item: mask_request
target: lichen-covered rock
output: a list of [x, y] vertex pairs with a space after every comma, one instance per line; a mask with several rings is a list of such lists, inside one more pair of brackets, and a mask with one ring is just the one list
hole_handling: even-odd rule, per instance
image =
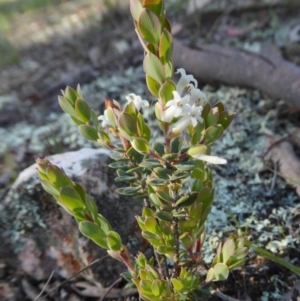
[[[36, 170], [36, 163], [23, 171], [0, 204], [0, 238], [2, 242], [0, 249], [0, 257], [9, 266], [16, 267], [33, 278], [39, 280], [47, 278], [53, 270], [65, 277], [69, 277], [94, 260], [106, 255], [106, 252], [80, 234], [75, 220], [57, 205], [55, 200], [42, 189]], [[108, 219], [112, 226], [121, 236], [124, 242], [134, 254], [139, 246], [139, 237], [135, 232], [135, 216], [140, 210], [139, 202], [119, 195], [115, 191], [116, 186], [114, 182], [115, 172], [106, 166], [110, 162], [109, 151], [101, 149], [86, 149], [50, 156], [49, 161], [63, 168], [72, 179], [82, 184], [90, 195], [94, 197], [100, 212]], [[113, 280], [125, 269], [122, 263], [108, 257], [95, 265], [85, 274], [88, 278], [97, 280], [104, 284]]]

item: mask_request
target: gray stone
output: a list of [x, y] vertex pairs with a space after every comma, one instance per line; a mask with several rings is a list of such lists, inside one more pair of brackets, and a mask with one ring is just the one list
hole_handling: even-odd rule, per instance
[[[51, 196], [44, 192], [40, 184], [35, 163], [22, 172], [0, 204], [0, 236], [2, 243], [0, 247], [0, 256], [6, 265], [16, 268], [37, 280], [46, 279], [53, 270], [64, 277], [69, 277], [94, 260], [106, 255], [106, 252], [80, 234], [75, 220], [62, 209]], [[72, 179], [82, 184], [88, 193], [93, 196], [98, 206], [99, 211], [108, 219], [112, 226], [121, 236], [124, 244], [128, 246], [130, 251], [134, 254], [140, 245], [140, 236], [136, 232], [135, 215], [139, 213], [141, 207], [139, 202], [127, 197], [121, 196], [115, 192], [116, 186], [114, 181], [115, 171], [106, 166], [110, 163], [109, 151], [102, 149], [86, 149], [50, 156], [49, 161], [63, 168]], [[126, 270], [125, 265], [109, 257], [96, 264], [88, 271], [83, 272], [86, 277], [106, 285], [118, 277], [119, 273]]]

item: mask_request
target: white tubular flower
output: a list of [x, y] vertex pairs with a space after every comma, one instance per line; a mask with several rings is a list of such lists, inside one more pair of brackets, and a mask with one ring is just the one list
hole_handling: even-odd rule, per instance
[[182, 99], [180, 95], [177, 91], [173, 91], [173, 93], [174, 99], [170, 100], [166, 104], [167, 109], [163, 111], [163, 121], [168, 123], [172, 121], [174, 117], [175, 118], [180, 116], [188, 114], [191, 110], [191, 108], [189, 104], [189, 95], [185, 95]]
[[178, 82], [176, 86], [176, 90], [178, 93], [182, 93], [183, 91], [187, 89], [191, 81], [192, 82], [193, 82], [195, 87], [197, 88], [198, 84], [196, 80], [193, 76], [194, 75], [187, 75], [184, 69], [182, 68], [178, 68], [180, 69], [177, 69], [176, 73], [180, 73], [181, 75], [181, 77]]
[[200, 105], [200, 102], [206, 100], [206, 95], [200, 89], [196, 89], [193, 85], [189, 85], [190, 100], [190, 104], [193, 105], [193, 104]]
[[178, 135], [184, 131], [191, 122], [191, 117], [187, 115], [185, 115], [176, 122], [170, 126], [167, 136], [171, 139], [178, 136]]
[[214, 156], [207, 155], [203, 154], [198, 154], [200, 155], [193, 155], [193, 158], [204, 161], [209, 163], [216, 164], [227, 164], [227, 160], [225, 159]]
[[98, 118], [99, 121], [102, 121], [101, 125], [103, 128], [107, 126], [112, 125], [108, 117], [108, 115], [107, 108], [104, 112], [104, 115], [100, 115]]
[[194, 103], [191, 108], [191, 113], [190, 111], [189, 115], [191, 119], [191, 123], [193, 127], [197, 127], [196, 126], [200, 121], [201, 123], [203, 122], [203, 118], [201, 116], [203, 108], [202, 106], [196, 106]]
[[145, 107], [148, 108], [149, 106], [149, 102], [146, 100], [142, 100], [141, 97], [133, 93], [130, 94], [126, 96], [126, 101], [127, 99], [128, 103], [133, 102], [137, 110], [140, 111], [141, 107]]

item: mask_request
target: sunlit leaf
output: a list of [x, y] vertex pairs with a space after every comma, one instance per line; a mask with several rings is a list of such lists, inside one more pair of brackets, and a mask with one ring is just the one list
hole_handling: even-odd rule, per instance
[[90, 109], [88, 105], [83, 99], [79, 98], [76, 101], [75, 105], [75, 109], [76, 113], [78, 119], [85, 123], [87, 123], [90, 119], [91, 115], [90, 113]]
[[76, 208], [84, 208], [85, 206], [85, 204], [76, 190], [70, 187], [62, 187], [60, 190], [59, 197], [61, 202], [65, 207], [71, 211]]
[[143, 155], [145, 155], [149, 153], [150, 149], [149, 145], [147, 140], [141, 137], [136, 137], [138, 138], [134, 138], [131, 143], [133, 148], [138, 152], [142, 154]]
[[58, 96], [58, 101], [61, 108], [64, 112], [74, 117], [76, 117], [76, 113], [74, 108], [69, 101], [65, 98], [61, 96]]
[[118, 233], [114, 231], [109, 231], [107, 234], [107, 244], [110, 250], [117, 251], [121, 251], [122, 249], [122, 244], [121, 239]]
[[118, 188], [117, 187], [116, 192], [122, 195], [133, 195], [137, 193], [141, 188], [141, 186], [137, 186], [133, 187], [124, 187]]
[[216, 141], [223, 133], [223, 128], [222, 126], [218, 124], [218, 125], [211, 126], [205, 130], [204, 134], [205, 142], [206, 144], [210, 144]]
[[176, 89], [176, 86], [172, 80], [166, 80], [161, 86], [159, 90], [159, 95], [160, 99], [164, 105], [165, 104], [168, 102], [168, 101], [173, 99], [173, 91], [177, 90]]
[[100, 227], [93, 223], [88, 221], [83, 221], [79, 223], [79, 229], [82, 234], [91, 239], [97, 244], [103, 248], [108, 250], [108, 246], [106, 240], [106, 236], [104, 232]]
[[144, 59], [143, 65], [145, 73], [149, 76], [154, 80], [160, 84], [161, 84], [164, 82], [165, 76], [164, 68], [160, 60], [155, 55], [151, 53], [147, 53]]
[[173, 41], [171, 33], [168, 30], [164, 29], [160, 37], [159, 46], [159, 56], [163, 64], [165, 64], [171, 59], [172, 55], [173, 45]]
[[150, 43], [156, 46], [159, 42], [160, 37], [162, 28], [160, 21], [157, 15], [150, 10], [148, 9], [143, 9], [140, 15], [138, 22], [138, 28], [143, 38]]
[[89, 125], [84, 124], [79, 126], [79, 131], [81, 135], [85, 138], [89, 140], [96, 141], [98, 140], [98, 131], [93, 127]]

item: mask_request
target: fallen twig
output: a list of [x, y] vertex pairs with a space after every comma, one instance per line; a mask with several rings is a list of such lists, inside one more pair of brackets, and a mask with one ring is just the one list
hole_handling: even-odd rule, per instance
[[103, 301], [104, 299], [107, 295], [112, 289], [115, 285], [121, 281], [122, 281], [122, 277], [119, 278], [115, 281], [107, 288], [106, 289], [106, 293], [104, 294], [103, 295], [99, 300], [99, 301]]
[[49, 294], [58, 289], [67, 283], [72, 279], [81, 273], [85, 270], [89, 268], [93, 265], [101, 261], [109, 256], [110, 255], [106, 255], [102, 257], [98, 259], [97, 259], [85, 267], [83, 268], [79, 271], [64, 281], [59, 285], [50, 290], [47, 294], [42, 297], [34, 299], [36, 300], [34, 301], [39, 301], [45, 299]]
[[43, 293], [46, 288], [50, 282], [54, 273], [54, 271], [52, 271], [46, 283], [43, 288], [39, 294], [34, 300], [35, 301], [37, 301]]
[[174, 50], [173, 59], [176, 67], [182, 67], [204, 82], [219, 82], [227, 84], [254, 88], [264, 92], [276, 99], [284, 99], [291, 107], [300, 107], [300, 68], [278, 56], [266, 55], [262, 53], [255, 53], [215, 44], [203, 45], [198, 49], [192, 49], [184, 45], [179, 40], [174, 40]]
[[218, 297], [225, 301], [239, 301], [239, 300], [228, 296], [219, 291], [213, 291], [212, 294], [213, 295]]
[[266, 154], [266, 159], [270, 159], [275, 163], [279, 162], [279, 168], [281, 175], [288, 183], [296, 188], [296, 192], [300, 197], [300, 160], [296, 155], [291, 144], [286, 140], [279, 143], [274, 143], [273, 139], [269, 139], [269, 141], [272, 146], [269, 150], [267, 156]]
[[120, 289], [112, 288], [108, 291], [107, 292], [107, 288], [103, 288], [91, 285], [86, 282], [78, 282], [72, 286], [73, 290], [80, 295], [86, 297], [93, 297], [97, 298], [105, 296], [108, 299], [116, 299], [126, 297], [130, 295], [134, 295], [138, 293], [137, 289], [133, 288], [129, 288], [125, 289], [125, 288]]

